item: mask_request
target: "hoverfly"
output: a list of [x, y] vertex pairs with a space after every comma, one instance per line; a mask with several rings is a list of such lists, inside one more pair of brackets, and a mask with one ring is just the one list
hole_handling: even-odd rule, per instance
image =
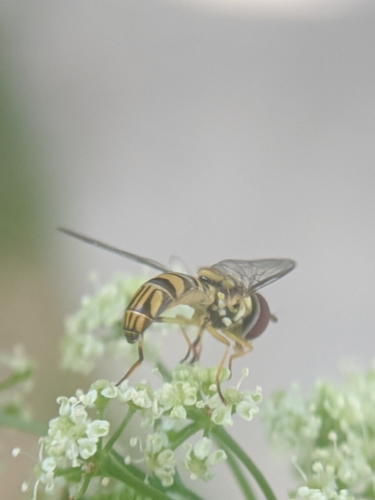
[[[135, 294], [125, 311], [123, 323], [125, 336], [129, 343], [138, 342], [138, 359], [129, 369], [117, 385], [127, 378], [143, 362], [143, 333], [154, 322], [172, 323], [178, 325], [188, 345], [188, 351], [182, 362], [189, 360], [191, 364], [199, 359], [201, 348], [201, 340], [205, 329], [226, 347], [217, 369], [216, 384], [219, 396], [226, 403], [220, 387], [220, 376], [229, 352], [232, 340], [235, 350], [229, 357], [228, 367], [230, 371], [234, 359], [249, 353], [252, 349], [251, 341], [260, 335], [266, 328], [270, 320], [277, 321], [270, 311], [268, 304], [258, 290], [289, 273], [297, 265], [291, 259], [223, 260], [210, 267], [205, 267], [198, 270], [198, 277], [193, 277], [183, 273], [172, 271], [160, 263], [111, 246], [67, 229], [59, 228], [62, 232], [88, 243], [116, 253], [161, 271], [157, 276], [144, 283]], [[175, 318], [161, 316], [163, 312], [181, 304], [190, 306], [194, 311], [191, 319], [177, 314]], [[199, 330], [195, 339], [192, 343], [184, 329], [190, 325], [196, 326]]]

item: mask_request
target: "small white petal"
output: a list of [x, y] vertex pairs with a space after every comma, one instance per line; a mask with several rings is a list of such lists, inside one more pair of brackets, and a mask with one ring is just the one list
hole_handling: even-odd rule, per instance
[[175, 458], [172, 450], [168, 449], [165, 449], [159, 453], [157, 458], [157, 462], [160, 466], [161, 467], [166, 470], [171, 469], [175, 466]]
[[307, 497], [311, 491], [310, 488], [309, 488], [305, 486], [301, 486], [303, 487], [299, 487], [297, 491], [297, 494], [302, 497]]
[[132, 398], [133, 402], [138, 406], [142, 408], [149, 408], [152, 406], [152, 402], [146, 390], [142, 390], [140, 391], [136, 391]]
[[147, 436], [146, 441], [146, 452], [148, 452], [152, 454], [155, 454], [160, 452], [164, 446], [166, 440], [166, 436], [164, 434], [158, 433], [154, 433], [156, 434], [149, 435]]
[[226, 406], [222, 404], [214, 409], [211, 416], [211, 420], [216, 424], [219, 425], [228, 426], [233, 425], [233, 421], [231, 417], [231, 406], [228, 405]]
[[96, 453], [97, 447], [95, 443], [89, 439], [85, 438], [80, 438], [79, 440], [78, 438], [79, 451], [80, 455], [83, 459], [87, 459], [92, 456]]
[[86, 431], [87, 437], [95, 441], [96, 440], [100, 437], [106, 436], [109, 432], [109, 429], [110, 425], [108, 421], [104, 420], [95, 420], [89, 424], [88, 425]]
[[29, 487], [29, 483], [27, 482], [23, 482], [21, 485], [21, 492], [25, 493], [28, 489]]
[[173, 419], [178, 419], [185, 420], [187, 415], [186, 412], [185, 408], [181, 405], [177, 406], [175, 406], [172, 410], [170, 414], [170, 418]]
[[114, 386], [109, 386], [102, 390], [101, 393], [103, 396], [109, 399], [111, 399], [115, 398], [119, 395], [120, 391], [119, 391], [118, 387]]
[[52, 472], [56, 469], [57, 465], [55, 458], [51, 457], [47, 457], [49, 458], [44, 459], [41, 465], [42, 470], [47, 473]]
[[96, 389], [92, 389], [86, 394], [82, 394], [79, 399], [84, 406], [93, 406], [97, 398], [97, 391]]
[[209, 438], [203, 437], [202, 439], [197, 442], [194, 446], [194, 453], [196, 457], [200, 460], [204, 460], [209, 454], [212, 446], [212, 442]]
[[222, 461], [227, 459], [227, 456], [224, 450], [217, 450], [211, 454], [207, 459], [206, 461], [206, 465], [209, 467], [211, 467]]
[[119, 397], [119, 401], [122, 402], [127, 402], [133, 399], [134, 394], [137, 392], [135, 388], [131, 386], [132, 387], [128, 387], [125, 391], [120, 393]]
[[255, 414], [259, 412], [259, 407], [255, 406], [247, 401], [241, 401], [240, 403], [236, 405], [236, 412], [243, 418], [248, 421], [252, 420]]
[[83, 423], [86, 421], [87, 417], [88, 416], [86, 411], [82, 405], [76, 405], [71, 408], [70, 416], [71, 420], [75, 423]]
[[65, 454], [68, 459], [73, 460], [77, 458], [79, 454], [79, 449], [77, 443], [74, 441], [70, 440], [66, 445], [66, 450]]
[[315, 472], [321, 472], [325, 469], [324, 468], [321, 462], [315, 462], [312, 466], [312, 470]]
[[71, 406], [69, 401], [68, 398], [64, 397], [58, 397], [56, 400], [56, 402], [60, 405], [59, 412], [60, 415], [69, 415]]
[[173, 473], [169, 470], [168, 472], [161, 468], [157, 467], [154, 471], [155, 475], [160, 479], [163, 486], [167, 487], [172, 485], [174, 480], [173, 478], [174, 470]]
[[328, 434], [328, 439], [334, 442], [337, 441], [337, 436], [336, 432], [332, 431], [331, 430]]

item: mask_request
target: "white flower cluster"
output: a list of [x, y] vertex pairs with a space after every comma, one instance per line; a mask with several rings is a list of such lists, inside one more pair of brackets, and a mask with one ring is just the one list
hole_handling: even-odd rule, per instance
[[303, 397], [297, 387], [293, 387], [289, 392], [282, 392], [274, 395], [272, 402], [267, 406], [262, 414], [271, 442], [295, 453], [293, 461], [296, 468], [300, 473], [305, 484], [300, 486], [292, 495], [293, 499], [324, 500], [336, 500], [375, 499], [375, 369], [365, 374], [355, 374], [348, 376], [344, 384], [339, 387], [321, 381], [316, 384], [312, 396], [308, 399]]
[[37, 469], [38, 481], [44, 485], [47, 492], [54, 492], [58, 487], [66, 482], [63, 476], [55, 474], [57, 470], [75, 468], [84, 470], [88, 462], [98, 451], [98, 443], [101, 438], [109, 434], [109, 422], [105, 420], [92, 420], [88, 414], [88, 409], [94, 407], [98, 397], [97, 389], [91, 389], [86, 395], [78, 390], [76, 396], [70, 398], [60, 397], [56, 400], [60, 406], [59, 411], [59, 417], [52, 419], [49, 423], [48, 435], [40, 440], [41, 448], [40, 460]]
[[167, 447], [169, 446], [168, 439], [165, 433], [159, 432], [148, 435], [146, 439], [146, 443], [144, 451], [145, 462], [149, 471], [154, 473], [160, 480], [163, 486], [167, 487], [172, 485], [174, 481], [175, 468], [176, 462], [173, 450]]
[[65, 336], [63, 340], [63, 355], [62, 364], [63, 368], [85, 374], [93, 370], [96, 360], [105, 355], [124, 359], [129, 353], [129, 345], [123, 335], [122, 328], [120, 322], [125, 308], [138, 288], [143, 283], [144, 279], [117, 275], [112, 281], [98, 289], [92, 296], [86, 296], [82, 298], [81, 308], [74, 314], [67, 318], [65, 326]]
[[[261, 390], [258, 386], [254, 392], [246, 391], [241, 393], [239, 389], [231, 388], [222, 390], [228, 404], [223, 403], [218, 395], [215, 382], [216, 368], [205, 369], [197, 365], [192, 366], [178, 365], [172, 373], [172, 382], [164, 383], [160, 389], [152, 391], [151, 387], [144, 383], [140, 383], [133, 387], [129, 387], [126, 380], [120, 387], [119, 401], [132, 403], [139, 408], [142, 416], [141, 427], [152, 427], [158, 419], [159, 433], [148, 435], [144, 451], [146, 463], [151, 471], [156, 474], [165, 486], [173, 483], [175, 459], [172, 450], [168, 448], [168, 433], [172, 430], [179, 430], [183, 424], [187, 423], [189, 418], [194, 419], [193, 411], [198, 411], [205, 415], [209, 415], [212, 422], [217, 425], [228, 426], [233, 424], [232, 415], [237, 412], [243, 419], [250, 421], [259, 410], [258, 406], [262, 398]], [[189, 470], [193, 479], [200, 478], [206, 481], [213, 476], [211, 468], [226, 457], [224, 451], [218, 450], [210, 454], [211, 441], [204, 438], [194, 445], [186, 444], [185, 453], [184, 467]], [[223, 378], [228, 378], [230, 371], [224, 371]]]
[[[193, 366], [179, 365], [173, 372], [171, 382], [165, 383], [158, 389], [153, 390], [145, 381], [130, 387], [127, 380], [118, 387], [102, 379], [92, 384], [87, 394], [77, 391], [76, 396], [70, 398], [60, 397], [56, 400], [60, 406], [59, 417], [50, 421], [48, 435], [41, 439], [42, 453], [38, 467], [38, 482], [44, 485], [46, 490], [54, 492], [59, 485], [69, 483], [68, 477], [61, 474], [61, 470], [77, 472], [75, 476], [75, 492], [81, 483], [82, 474], [100, 462], [100, 439], [109, 434], [109, 421], [101, 419], [90, 419], [89, 414], [90, 408], [94, 408], [101, 416], [110, 399], [122, 404], [126, 404], [132, 412], [138, 412], [140, 427], [153, 427], [153, 432], [147, 436], [143, 444], [139, 438], [132, 438], [130, 442], [132, 446], [139, 442], [143, 457], [149, 472], [159, 478], [163, 486], [170, 486], [174, 480], [176, 462], [174, 449], [184, 442], [175, 444], [170, 441], [170, 435], [175, 436], [183, 428], [194, 422], [197, 416], [218, 425], [228, 426], [233, 424], [232, 416], [236, 411], [243, 419], [250, 420], [259, 410], [258, 405], [262, 398], [261, 390], [240, 392], [239, 388], [229, 388], [222, 390], [228, 404], [223, 403], [218, 395], [215, 380], [216, 369], [203, 369], [197, 365]], [[211, 468], [227, 457], [222, 449], [211, 452], [212, 441], [204, 437], [194, 445], [186, 444], [185, 453], [184, 468], [190, 471], [192, 479], [200, 478], [206, 481], [213, 476]], [[137, 463], [138, 458], [127, 456], [124, 463]], [[228, 371], [224, 371], [223, 378], [228, 377]]]
[[[143, 419], [141, 427], [151, 427], [160, 416], [168, 417], [170, 427], [174, 421], [180, 421], [189, 418], [189, 409], [205, 410], [210, 417], [211, 421], [217, 425], [228, 426], [233, 425], [232, 415], [236, 413], [249, 422], [259, 411], [259, 404], [262, 399], [262, 392], [259, 386], [253, 392], [247, 391], [241, 391], [237, 388], [224, 388], [223, 393], [227, 404], [223, 403], [218, 394], [215, 381], [216, 367], [207, 369], [195, 364], [194, 366], [178, 365], [172, 373], [172, 381], [164, 384], [158, 389], [154, 391], [146, 384], [138, 384], [134, 387], [127, 388], [127, 381], [120, 387], [125, 391], [123, 396], [120, 396], [120, 400], [131, 400], [135, 403], [139, 398], [142, 402], [142, 413]], [[229, 379], [229, 370], [223, 369], [221, 380]]]

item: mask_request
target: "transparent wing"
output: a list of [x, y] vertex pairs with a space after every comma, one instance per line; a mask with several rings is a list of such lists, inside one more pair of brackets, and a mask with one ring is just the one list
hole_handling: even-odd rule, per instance
[[65, 228], [58, 228], [58, 230], [68, 235], [90, 244], [98, 247], [118, 254], [140, 263], [147, 265], [156, 269], [164, 272], [169, 270], [166, 266], [150, 259], [142, 257], [106, 244], [97, 240], [87, 237], [81, 234]]
[[220, 262], [210, 267], [216, 272], [223, 276], [231, 279], [237, 286], [245, 288], [250, 294], [288, 274], [294, 268], [296, 264], [293, 260], [287, 259], [264, 259], [248, 261], [244, 260], [234, 260], [228, 259]]
[[169, 270], [174, 271], [172, 272], [182, 273], [187, 275], [191, 274], [186, 264], [180, 257], [173, 255], [169, 258]]

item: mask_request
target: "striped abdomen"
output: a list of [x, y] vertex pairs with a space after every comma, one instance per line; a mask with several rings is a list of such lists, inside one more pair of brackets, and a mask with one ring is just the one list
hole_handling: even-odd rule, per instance
[[181, 299], [190, 292], [201, 287], [200, 283], [194, 278], [183, 274], [170, 272], [161, 274], [143, 284], [136, 293], [126, 310], [124, 316], [124, 333], [129, 343], [136, 342], [153, 320], [162, 314], [165, 310], [178, 304]]

